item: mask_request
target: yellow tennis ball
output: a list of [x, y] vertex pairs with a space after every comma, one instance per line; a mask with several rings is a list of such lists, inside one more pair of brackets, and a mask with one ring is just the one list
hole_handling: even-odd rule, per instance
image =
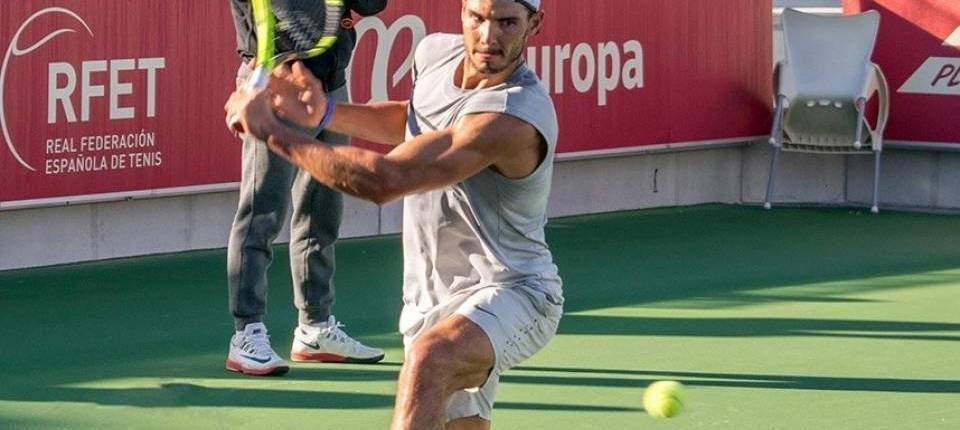
[[651, 384], [643, 393], [643, 405], [648, 414], [656, 418], [670, 418], [675, 416], [681, 412], [684, 407], [685, 397], [684, 388], [682, 384], [676, 381], [658, 381]]

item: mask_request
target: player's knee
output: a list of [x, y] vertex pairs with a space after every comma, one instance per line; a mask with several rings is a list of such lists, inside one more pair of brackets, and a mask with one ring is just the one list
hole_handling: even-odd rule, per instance
[[276, 238], [283, 225], [274, 215], [257, 215], [252, 218], [244, 233], [244, 246], [249, 247], [260, 248], [272, 245], [273, 240]]
[[413, 345], [407, 357], [410, 367], [418, 377], [429, 379], [434, 383], [446, 386], [453, 376], [460, 372], [461, 363], [457, 356], [457, 346], [448, 340], [435, 338], [425, 338]]
[[483, 382], [489, 369], [477, 368], [477, 364], [463, 355], [464, 346], [447, 339], [437, 338], [425, 338], [413, 345], [407, 356], [408, 363], [417, 378], [429, 380], [433, 384], [444, 387], [449, 390], [453, 390], [478, 386]]

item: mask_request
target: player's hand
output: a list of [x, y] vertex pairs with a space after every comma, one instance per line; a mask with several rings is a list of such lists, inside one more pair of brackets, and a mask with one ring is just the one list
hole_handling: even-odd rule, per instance
[[322, 83], [299, 61], [292, 64], [284, 64], [274, 69], [272, 78], [268, 89], [271, 94], [271, 105], [277, 116], [290, 123], [309, 129], [316, 127], [323, 119], [327, 106], [327, 98]]
[[265, 141], [272, 131], [282, 126], [274, 115], [271, 108], [269, 91], [261, 90], [252, 92], [242, 89], [234, 92], [227, 101], [224, 107], [228, 121], [234, 121], [233, 126], [235, 132], [250, 134]]
[[225, 106], [227, 118], [237, 120], [235, 128], [238, 133], [247, 133], [267, 143], [271, 150], [285, 157], [289, 157], [289, 147], [300, 143], [313, 141], [313, 136], [307, 136], [303, 134], [303, 130], [298, 129], [281, 120], [276, 116], [272, 106], [273, 95], [267, 90], [260, 90], [253, 92], [243, 89], [235, 92], [231, 95]]

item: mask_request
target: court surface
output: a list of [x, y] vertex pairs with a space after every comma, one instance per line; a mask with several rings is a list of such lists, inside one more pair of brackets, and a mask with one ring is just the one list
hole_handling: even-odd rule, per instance
[[[711, 205], [566, 218], [552, 221], [547, 234], [565, 282], [567, 309], [557, 339], [531, 360], [504, 375], [494, 415], [494, 429], [960, 429], [960, 216], [883, 212], [876, 216], [854, 209], [777, 208], [769, 212], [753, 207]], [[0, 429], [88, 428], [109, 429], [227, 428], [384, 429], [389, 422], [402, 351], [396, 323], [400, 305], [400, 249], [398, 236], [342, 241], [337, 250], [337, 314], [350, 334], [389, 351], [380, 365], [296, 365], [282, 378], [250, 378], [224, 371], [223, 364], [232, 324], [227, 312], [223, 249], [0, 273]], [[270, 278], [272, 285], [267, 323], [277, 350], [287, 357], [294, 321], [286, 251], [280, 246]], [[677, 379], [688, 386], [688, 410], [673, 420], [655, 420], [644, 413], [640, 400], [644, 386], [657, 379]]]

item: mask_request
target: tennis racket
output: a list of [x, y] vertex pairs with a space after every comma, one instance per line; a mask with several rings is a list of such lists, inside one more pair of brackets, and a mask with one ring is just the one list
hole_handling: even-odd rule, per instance
[[[256, 68], [243, 87], [244, 91], [253, 92], [266, 88], [269, 83], [271, 71], [277, 66], [286, 62], [320, 56], [335, 44], [344, 12], [344, 0], [323, 0], [321, 5], [321, 0], [251, 0], [252, 9], [257, 40]], [[230, 129], [237, 130], [239, 126], [239, 118], [233, 117], [228, 121]]]

